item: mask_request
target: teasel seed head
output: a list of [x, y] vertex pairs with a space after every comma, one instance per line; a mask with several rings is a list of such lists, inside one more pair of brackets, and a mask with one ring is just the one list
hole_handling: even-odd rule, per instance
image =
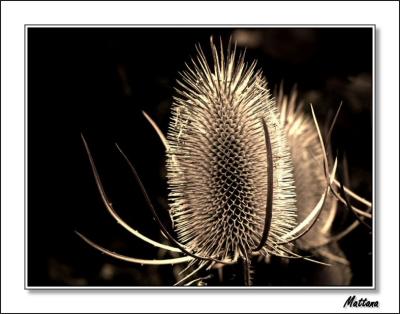
[[[174, 100], [167, 136], [169, 144], [167, 155], [167, 173], [169, 190], [170, 212], [179, 240], [190, 250], [202, 256], [213, 256], [220, 259], [234, 259], [240, 256], [246, 256], [256, 248], [262, 237], [265, 222], [268, 184], [268, 173], [272, 174], [273, 179], [272, 218], [267, 240], [260, 251], [262, 254], [282, 254], [284, 248], [277, 245], [279, 238], [294, 228], [296, 221], [296, 198], [291, 157], [286, 137], [280, 122], [275, 100], [271, 96], [267, 83], [261, 71], [256, 69], [256, 61], [248, 65], [244, 59], [244, 52], [237, 57], [236, 46], [229, 43], [225, 54], [221, 42], [219, 51], [211, 38], [213, 62], [209, 64], [201, 48], [197, 46], [197, 55], [182, 73], [176, 89], [177, 95]], [[272, 151], [272, 171], [268, 171], [268, 162], [265, 131], [262, 123], [267, 125]]]
[[[324, 158], [324, 154], [321, 147], [315, 125], [311, 117], [307, 115], [304, 109], [304, 103], [297, 100], [297, 89], [294, 87], [288, 96], [283, 94], [283, 84], [282, 84], [276, 97], [277, 105], [280, 112], [281, 123], [284, 127], [285, 132], [290, 149], [294, 168], [294, 176], [296, 184], [297, 210], [298, 221], [303, 221], [310, 213], [326, 188], [326, 180], [323, 166]], [[325, 200], [324, 207], [318, 219], [312, 228], [303, 236], [297, 240], [296, 246], [301, 249], [306, 250], [313, 246], [317, 246], [326, 241], [329, 236], [330, 228], [336, 213], [336, 200], [330, 193]], [[329, 164], [333, 164], [331, 153], [327, 156]]]

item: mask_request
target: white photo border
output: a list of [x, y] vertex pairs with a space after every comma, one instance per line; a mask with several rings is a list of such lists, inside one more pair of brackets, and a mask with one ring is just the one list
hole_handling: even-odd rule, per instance
[[[156, 290], [170, 289], [175, 290], [181, 289], [186, 290], [281, 290], [335, 290], [339, 289], [352, 290], [356, 289], [365, 290], [375, 290], [376, 274], [375, 268], [376, 264], [375, 246], [376, 236], [375, 183], [375, 134], [376, 130], [375, 123], [375, 116], [376, 112], [375, 101], [375, 51], [376, 53], [375, 41], [376, 25], [356, 25], [352, 24], [346, 25], [310, 24], [277, 24], [273, 25], [261, 24], [248, 24], [232, 25], [210, 24], [199, 25], [201, 24], [173, 25], [169, 24], [163, 25], [156, 24], [128, 25], [117, 24], [111, 25], [104, 24], [94, 25], [83, 24], [65, 25], [32, 25], [26, 24], [25, 29], [25, 107], [24, 111], [25, 127], [25, 199], [25, 261], [25, 289], [30, 290], [69, 290], [73, 289], [84, 290]], [[249, 287], [241, 286], [221, 286], [217, 287], [209, 286], [202, 287], [192, 286], [188, 287], [184, 286], [86, 286], [28, 286], [28, 257], [27, 244], [28, 224], [27, 220], [28, 214], [28, 181], [27, 177], [28, 173], [28, 145], [28, 126], [27, 108], [28, 106], [28, 75], [27, 71], [28, 57], [28, 28], [75, 28], [79, 29], [90, 28], [100, 28], [105, 29], [120, 28], [136, 28], [141, 29], [152, 28], [156, 29], [165, 28], [183, 28], [187, 29], [194, 28], [252, 28], [256, 29], [271, 28], [363, 28], [372, 30], [372, 114], [373, 120], [372, 131], [373, 135], [372, 150], [372, 223], [372, 286], [253, 286]]]
[[[379, 309], [358, 308], [356, 312], [399, 312], [399, 158], [399, 3], [395, 1], [347, 2], [318, 1], [276, 2], [153, 2], [21, 2], [1, 1], [1, 41], [2, 45], [1, 76], [2, 80], [1, 107], [1, 148], [2, 154], [1, 191], [1, 308], [2, 312], [186, 312], [351, 312], [342, 305], [350, 294], [379, 301]], [[324, 23], [332, 25], [359, 24], [376, 25], [376, 56], [374, 89], [376, 102], [374, 141], [376, 167], [374, 171], [376, 184], [374, 202], [378, 210], [375, 241], [376, 267], [376, 290], [285, 290], [231, 290], [227, 291], [205, 290], [143, 290], [89, 290], [54, 290], [30, 291], [24, 290], [25, 283], [24, 276], [24, 167], [24, 25], [29, 24], [41, 25], [62, 24], [161, 24], [211, 24], [216, 22], [227, 25], [245, 25], [250, 22], [261, 24], [267, 22], [274, 26], [290, 23], [305, 25]]]

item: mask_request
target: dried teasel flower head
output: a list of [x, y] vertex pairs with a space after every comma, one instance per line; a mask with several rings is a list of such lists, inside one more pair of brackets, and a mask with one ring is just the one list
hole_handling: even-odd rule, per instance
[[285, 134], [280, 123], [276, 104], [271, 95], [261, 70], [256, 70], [256, 61], [248, 65], [244, 59], [244, 52], [237, 56], [236, 47], [230, 43], [225, 54], [220, 43], [220, 52], [211, 38], [211, 46], [213, 61], [209, 64], [201, 48], [197, 46], [197, 55], [181, 74], [172, 110], [172, 115], [167, 136], [169, 147], [167, 154], [167, 168], [169, 189], [170, 213], [180, 241], [190, 250], [202, 256], [213, 256], [220, 259], [233, 259], [246, 256], [256, 249], [260, 242], [264, 242], [258, 250], [264, 255], [270, 254], [285, 255], [284, 247], [276, 245], [281, 237], [293, 229], [296, 223], [296, 197], [291, 156]]

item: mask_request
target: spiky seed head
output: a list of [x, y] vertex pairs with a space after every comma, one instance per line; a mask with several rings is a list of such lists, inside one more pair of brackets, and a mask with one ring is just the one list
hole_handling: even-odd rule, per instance
[[[296, 184], [297, 208], [298, 221], [303, 221], [310, 213], [318, 202], [322, 194], [326, 188], [326, 180], [323, 166], [317, 165], [323, 165], [324, 157], [314, 122], [302, 109], [304, 103], [297, 101], [297, 90], [294, 88], [291, 93], [287, 96], [283, 94], [283, 87], [282, 85], [276, 98], [278, 109], [280, 116], [291, 151], [292, 160], [294, 167], [294, 176]], [[324, 208], [314, 226], [303, 236], [297, 240], [296, 245], [299, 249], [307, 250], [311, 247], [319, 246], [326, 242], [330, 236], [330, 228], [336, 213], [336, 200], [332, 195], [328, 195], [325, 201]], [[334, 161], [329, 158], [331, 164]]]
[[197, 55], [182, 74], [176, 89], [178, 96], [174, 98], [171, 118], [167, 135], [170, 147], [167, 153], [167, 171], [169, 190], [170, 212], [179, 239], [189, 249], [203, 256], [214, 256], [221, 259], [245, 256], [258, 245], [262, 236], [266, 214], [267, 182], [268, 173], [267, 164], [267, 154], [263, 121], [267, 124], [271, 141], [273, 162], [273, 205], [271, 225], [268, 240], [260, 252], [264, 254], [282, 254], [281, 249], [276, 244], [282, 236], [293, 228], [296, 222], [296, 197], [293, 176], [293, 167], [287, 142], [279, 118], [275, 102], [272, 98], [261, 70], [255, 70], [256, 62], [247, 65], [244, 60], [244, 54], [236, 55], [236, 46], [228, 45], [227, 54], [223, 53], [222, 42], [219, 52], [211, 39], [212, 64], [209, 64], [201, 48], [197, 46]]

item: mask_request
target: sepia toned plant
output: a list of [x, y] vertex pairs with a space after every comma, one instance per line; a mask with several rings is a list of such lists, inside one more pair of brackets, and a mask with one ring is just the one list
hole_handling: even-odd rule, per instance
[[[212, 65], [201, 48], [197, 46], [197, 54], [186, 67], [177, 83], [168, 130], [166, 138], [148, 114], [144, 114], [159, 136], [166, 150], [169, 212], [173, 224], [169, 227], [162, 222], [147, 193], [135, 169], [123, 152], [117, 147], [128, 163], [162, 233], [170, 241], [168, 245], [152, 240], [127, 224], [114, 210], [104, 189], [86, 141], [82, 136], [99, 192], [108, 211], [118, 223], [135, 236], [149, 244], [171, 253], [171, 258], [150, 260], [125, 256], [105, 249], [78, 233], [87, 243], [106, 254], [129, 262], [152, 265], [175, 264], [187, 264], [177, 279], [176, 285], [205, 284], [205, 278], [195, 276], [203, 269], [209, 270], [239, 263], [243, 263], [244, 285], [252, 285], [252, 267], [253, 259], [268, 261], [272, 255], [285, 259], [301, 259], [324, 265], [336, 263], [348, 266], [348, 261], [336, 242], [371, 217], [371, 203], [360, 197], [343, 185], [342, 174], [336, 179], [338, 161], [330, 151], [330, 136], [339, 112], [340, 106], [324, 139], [311, 104], [311, 116], [307, 115], [304, 105], [298, 101], [295, 88], [289, 96], [284, 95], [282, 86], [272, 95], [262, 71], [257, 69], [256, 62], [246, 63], [244, 52], [238, 53], [235, 44], [229, 43], [225, 52], [221, 41], [218, 48], [211, 39]], [[343, 203], [358, 219], [342, 233], [331, 235], [331, 228], [336, 215], [338, 202]], [[367, 210], [358, 209], [349, 202], [351, 197], [366, 206]], [[343, 271], [348, 273], [344, 282], [348, 283], [351, 273], [345, 266]], [[310, 252], [306, 256], [300, 255], [299, 250]]]

